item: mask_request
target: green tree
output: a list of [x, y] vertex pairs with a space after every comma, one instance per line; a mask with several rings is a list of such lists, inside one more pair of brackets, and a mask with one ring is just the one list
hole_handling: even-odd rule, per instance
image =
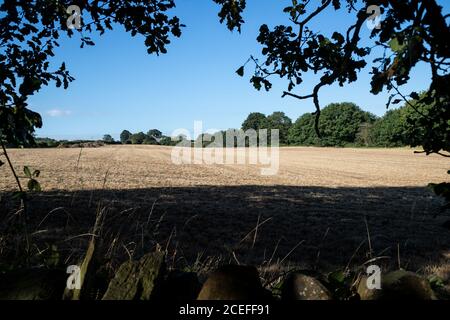
[[[171, 12], [175, 7], [175, 0], [134, 0], [130, 1], [114, 0], [60, 0], [56, 1], [50, 0], [28, 1], [5, 0], [0, 3], [0, 136], [1, 142], [25, 145], [34, 144], [33, 132], [42, 126], [41, 116], [28, 108], [28, 98], [53, 82], [57, 86], [67, 88], [74, 79], [66, 68], [66, 64], [62, 63], [59, 68], [53, 70], [50, 60], [55, 54], [55, 48], [59, 46], [61, 38], [79, 36], [81, 47], [96, 45], [89, 35], [96, 33], [101, 35], [117, 26], [122, 26], [132, 36], [138, 35], [143, 39], [149, 54], [165, 54], [172, 37], [179, 37], [184, 26]], [[214, 0], [221, 8], [219, 14], [221, 22], [226, 21], [229, 30], [238, 29], [243, 21], [241, 15], [245, 5], [245, 0]], [[73, 13], [67, 11], [70, 5], [77, 5], [81, 10], [81, 24], [80, 29], [69, 28], [68, 22], [71, 22]]]
[[141, 132], [134, 134], [131, 135], [130, 140], [132, 144], [143, 144], [147, 136], [145, 133]]
[[306, 113], [297, 119], [289, 131], [288, 140], [289, 144], [296, 145], [305, 145], [307, 146], [320, 145], [320, 139], [316, 134], [314, 129], [315, 117], [310, 113]]
[[106, 143], [114, 143], [114, 140], [112, 136], [108, 134], [106, 134], [104, 135], [102, 140]]
[[[278, 129], [279, 131], [279, 140], [280, 144], [287, 144], [288, 142], [288, 134], [290, 129], [292, 125], [292, 120], [288, 117], [286, 116], [284, 112], [275, 112], [268, 116], [267, 117], [265, 125], [265, 128], [269, 130]], [[269, 132], [269, 138], [270, 136], [270, 130]]]
[[155, 136], [150, 136], [147, 134], [144, 139], [142, 143], [142, 144], [149, 145], [159, 145], [158, 141], [153, 137]]
[[161, 140], [160, 141], [160, 145], [165, 146], [172, 146], [176, 145], [176, 142], [170, 137], [166, 136], [162, 136]]
[[250, 129], [253, 129], [257, 131], [260, 129], [266, 129], [267, 119], [265, 115], [261, 113], [257, 112], [253, 112], [248, 115], [247, 119], [243, 122], [242, 126], [242, 130], [246, 131]]
[[126, 130], [124, 130], [120, 135], [120, 140], [122, 144], [125, 144], [129, 142], [132, 134], [130, 131]]
[[395, 110], [390, 110], [381, 118], [376, 121], [370, 131], [370, 139], [373, 146], [384, 147], [398, 147], [406, 145], [407, 143], [405, 136], [405, 125], [403, 113], [403, 109], [397, 109]]
[[[435, 117], [436, 102], [427, 99], [427, 93], [422, 93], [418, 98], [410, 100], [401, 108], [402, 112], [402, 120], [404, 127], [404, 138], [406, 143], [413, 147], [422, 146], [427, 153], [427, 150], [436, 150], [442, 147], [442, 150], [449, 151], [450, 147], [450, 119], [446, 120], [445, 116], [437, 121], [430, 122], [428, 119]], [[446, 113], [450, 113], [450, 108], [448, 108]]]
[[322, 137], [320, 140], [315, 133], [315, 117], [311, 114], [306, 114], [300, 117], [295, 123], [289, 133], [288, 139], [290, 143], [298, 145], [344, 146], [350, 144], [355, 144], [359, 132], [362, 125], [368, 123], [373, 123], [375, 119], [374, 115], [364, 111], [354, 104], [346, 102], [347, 103], [334, 103], [329, 105], [323, 109], [321, 117], [320, 130], [322, 133]]
[[[263, 59], [256, 59], [252, 55], [248, 61], [256, 65], [250, 81], [258, 91], [264, 88], [268, 91], [272, 88], [271, 77], [277, 77], [287, 80], [287, 89], [282, 95], [302, 100], [311, 98], [315, 107], [315, 130], [320, 137], [320, 124], [322, 110], [320, 102], [320, 92], [325, 87], [337, 84], [342, 85], [356, 81], [360, 72], [370, 64], [371, 76], [371, 92], [376, 95], [385, 90], [392, 93], [387, 105], [418, 98], [418, 93], [412, 92], [408, 95], [401, 92], [401, 87], [410, 81], [410, 72], [420, 63], [427, 64], [431, 72], [430, 86], [418, 103], [431, 106], [430, 113], [426, 116], [422, 115], [419, 124], [427, 131], [422, 146], [427, 154], [438, 153], [442, 150], [450, 152], [450, 142], [448, 132], [450, 116], [450, 72], [450, 52], [448, 42], [450, 35], [450, 28], [447, 22], [449, 15], [443, 12], [436, 0], [421, 1], [413, 0], [338, 0], [304, 1], [292, 0], [292, 4], [288, 5], [284, 10], [287, 15], [285, 24], [269, 27], [266, 23], [261, 26], [257, 40], [262, 46]], [[313, 26], [317, 18], [330, 10], [348, 11], [348, 24], [344, 31], [334, 31], [328, 34], [317, 29], [319, 25]], [[367, 9], [372, 5], [377, 5], [384, 14], [381, 28], [373, 28], [369, 41], [362, 41], [362, 33], [374, 12]], [[299, 94], [292, 91], [303, 82], [307, 73], [319, 75], [311, 92]], [[245, 64], [236, 71], [240, 76], [244, 75]], [[368, 61], [376, 51], [377, 55], [373, 61]]]
[[153, 137], [154, 139], [158, 139], [162, 138], [162, 132], [156, 129], [153, 129], [149, 130], [147, 134], [149, 137]]

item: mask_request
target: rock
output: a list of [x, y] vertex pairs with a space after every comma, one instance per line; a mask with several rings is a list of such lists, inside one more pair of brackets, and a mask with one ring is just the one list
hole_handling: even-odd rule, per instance
[[361, 300], [375, 300], [379, 299], [381, 294], [381, 290], [377, 289], [369, 289], [367, 285], [368, 276], [361, 276], [359, 280], [358, 284], [356, 288], [358, 294]]
[[165, 272], [165, 254], [158, 252], [151, 254], [147, 254], [138, 261], [128, 261], [121, 265], [115, 276], [111, 281], [105, 294], [102, 300], [149, 300], [157, 297]]
[[257, 268], [248, 266], [227, 265], [221, 267], [209, 275], [198, 296], [198, 300], [259, 300], [264, 299], [266, 295], [261, 284]]
[[24, 270], [9, 272], [0, 276], [0, 300], [61, 300], [66, 284], [67, 274], [62, 270], [30, 269], [24, 269]]
[[428, 281], [427, 280], [412, 272], [408, 272], [403, 270], [398, 270], [382, 276], [381, 281], [381, 290], [374, 289], [372, 290], [367, 288], [367, 276], [362, 276], [356, 288], [361, 300], [432, 300], [436, 299], [435, 295]]
[[382, 287], [380, 299], [387, 300], [435, 300], [436, 298], [434, 293], [428, 281], [415, 273], [402, 270], [391, 272], [382, 277]]
[[282, 290], [282, 300], [332, 300], [332, 295], [328, 290], [320, 281], [313, 277], [299, 273], [293, 273], [288, 276], [283, 285]]
[[196, 299], [200, 291], [202, 286], [199, 281], [196, 273], [190, 272], [173, 271], [168, 275], [166, 279], [162, 285], [161, 295], [157, 297], [163, 300], [180, 301], [192, 301]]

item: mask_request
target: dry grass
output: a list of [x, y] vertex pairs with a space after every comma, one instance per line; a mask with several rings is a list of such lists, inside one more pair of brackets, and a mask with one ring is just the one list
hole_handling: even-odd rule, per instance
[[[30, 210], [30, 231], [39, 236], [43, 243], [58, 242], [59, 247], [66, 245], [71, 257], [81, 253], [82, 235], [90, 234], [98, 213], [102, 212], [112, 250], [128, 257], [156, 247], [170, 250], [173, 263], [202, 268], [214, 264], [211, 256], [220, 256], [221, 261], [259, 264], [268, 270], [281, 263], [310, 267], [333, 268], [351, 263], [359, 264], [373, 256], [385, 256], [387, 265], [427, 271], [432, 266], [444, 271], [450, 257], [441, 255], [450, 247], [450, 232], [440, 226], [443, 220], [449, 218], [436, 213], [441, 202], [424, 187], [430, 182], [441, 182], [447, 179], [448, 159], [437, 156], [414, 155], [410, 149], [380, 149], [282, 148], [279, 175], [262, 177], [257, 166], [233, 165], [173, 165], [170, 160], [171, 148], [143, 146], [115, 146], [94, 149], [56, 149], [10, 150], [10, 154], [18, 170], [24, 165], [41, 170], [40, 181], [45, 192], [32, 196]], [[0, 189], [5, 193], [0, 203], [0, 219], [17, 210], [8, 192], [14, 190], [15, 184], [4, 165], [0, 170]]]
[[[26, 165], [40, 169], [42, 173], [40, 180], [45, 190], [73, 190], [101, 189], [105, 187], [109, 189], [130, 189], [154, 187], [179, 187], [203, 185], [223, 186], [262, 185], [341, 187], [367, 187], [386, 186], [391, 187], [424, 186], [431, 182], [439, 182], [446, 178], [445, 174], [449, 167], [449, 160], [439, 156], [414, 155], [411, 149], [348, 149], [326, 148], [282, 148], [280, 158], [280, 171], [278, 175], [270, 177], [261, 177], [259, 167], [240, 165], [187, 165], [177, 166], [171, 163], [171, 148], [144, 146], [113, 146], [93, 149], [83, 149], [80, 156], [80, 149], [56, 149], [10, 150], [10, 154], [19, 171], [22, 165]], [[15, 189], [14, 181], [3, 166], [0, 178], [0, 190]]]

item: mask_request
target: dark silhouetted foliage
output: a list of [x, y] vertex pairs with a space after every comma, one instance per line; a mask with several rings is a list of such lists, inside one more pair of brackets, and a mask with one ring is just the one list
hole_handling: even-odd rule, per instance
[[125, 144], [130, 141], [131, 135], [132, 135], [130, 131], [126, 130], [124, 130], [120, 135], [120, 139], [121, 143]]
[[[319, 123], [321, 111], [319, 95], [322, 88], [336, 83], [342, 86], [357, 80], [359, 72], [368, 65], [369, 55], [377, 50], [382, 53], [371, 64], [371, 92], [376, 95], [386, 89], [392, 93], [387, 105], [405, 102], [410, 98], [416, 99], [420, 96], [415, 91], [406, 96], [399, 88], [410, 80], [410, 72], [419, 63], [428, 64], [432, 74], [430, 85], [426, 92], [417, 103], [432, 107], [427, 115], [421, 115], [416, 124], [425, 129], [421, 144], [427, 154], [450, 150], [450, 93], [448, 89], [450, 85], [450, 48], [448, 40], [450, 36], [450, 28], [447, 22], [448, 14], [444, 15], [436, 0], [423, 1], [411, 0], [323, 0], [321, 1], [294, 1], [283, 10], [287, 15], [286, 24], [273, 27], [262, 25], [257, 40], [262, 46], [263, 62], [251, 56], [249, 60], [255, 63], [255, 71], [250, 80], [256, 89], [271, 90], [270, 76], [277, 76], [287, 80], [287, 91], [282, 95], [301, 99], [312, 99], [315, 106], [314, 119], [315, 130], [320, 137]], [[330, 10], [348, 10], [348, 28], [343, 32], [336, 31], [331, 34], [325, 34], [309, 27], [315, 18]], [[367, 20], [373, 14], [366, 9], [371, 5], [378, 5], [384, 14], [381, 28], [374, 28], [371, 33], [372, 43], [361, 40], [361, 34]], [[293, 93], [294, 88], [301, 85], [307, 72], [319, 75], [319, 79], [311, 92], [301, 95]], [[237, 70], [238, 75], [244, 76], [244, 66]]]
[[155, 139], [160, 139], [162, 136], [162, 132], [157, 129], [153, 129], [149, 130], [147, 134], [149, 137], [153, 137]]
[[108, 134], [106, 134], [104, 135], [102, 140], [106, 143], [113, 143], [115, 142], [112, 136]]
[[[117, 0], [101, 1], [94, 0], [25, 1], [5, 0], [0, 5], [0, 138], [7, 143], [29, 145], [34, 143], [33, 131], [42, 126], [41, 116], [29, 109], [27, 101], [29, 97], [52, 83], [59, 87], [67, 88], [74, 79], [70, 74], [64, 62], [56, 71], [51, 69], [50, 60], [55, 54], [55, 48], [59, 46], [59, 40], [64, 34], [70, 38], [75, 35], [79, 36], [81, 47], [95, 45], [89, 35], [96, 32], [101, 35], [121, 24], [132, 37], [138, 35], [142, 37], [149, 54], [165, 54], [171, 37], [179, 37], [183, 26], [178, 17], [169, 14], [175, 6], [175, 0], [133, 0], [127, 1]], [[243, 21], [241, 14], [245, 6], [245, 1], [225, 0], [215, 0], [221, 7], [219, 15], [222, 22], [226, 21], [228, 29], [239, 29]], [[78, 5], [81, 10], [81, 30], [68, 29], [67, 22], [71, 15], [67, 10], [70, 5]]]
[[147, 135], [145, 133], [141, 132], [134, 134], [131, 135], [130, 140], [132, 143], [133, 144], [143, 144], [146, 139], [147, 139]]

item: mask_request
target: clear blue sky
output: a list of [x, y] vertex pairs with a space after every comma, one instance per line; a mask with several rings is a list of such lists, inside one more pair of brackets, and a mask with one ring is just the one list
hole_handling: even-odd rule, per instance
[[[288, 16], [281, 11], [291, 1], [269, 0], [249, 0], [245, 16], [246, 23], [241, 34], [229, 32], [225, 26], [220, 24], [217, 15], [219, 7], [210, 0], [179, 0], [174, 11], [186, 26], [180, 39], [175, 39], [169, 47], [169, 53], [158, 57], [147, 54], [142, 38], [133, 38], [119, 27], [101, 37], [93, 37], [97, 46], [80, 49], [78, 39], [63, 39], [54, 59], [55, 66], [64, 60], [76, 80], [67, 90], [50, 87], [44, 89], [29, 100], [32, 109], [41, 113], [44, 121], [44, 127], [37, 132], [38, 136], [62, 139], [96, 139], [107, 133], [117, 138], [123, 129], [135, 132], [157, 128], [167, 134], [178, 128], [193, 130], [194, 120], [203, 120], [204, 129], [223, 129], [239, 127], [249, 113], [256, 111], [268, 114], [277, 111], [283, 111], [295, 121], [302, 113], [315, 111], [311, 100], [300, 101], [288, 97], [281, 99], [281, 93], [286, 87], [286, 82], [276, 80], [271, 92], [257, 91], [250, 85], [248, 74], [242, 79], [234, 71], [245, 62], [251, 54], [261, 57], [261, 49], [256, 40], [260, 24], [266, 23], [270, 26], [286, 23]], [[370, 95], [370, 81], [369, 68], [365, 69], [357, 83], [343, 87], [336, 86], [324, 88], [321, 93], [321, 106], [334, 102], [352, 101], [364, 109], [379, 115], [384, 114], [388, 94]], [[346, 12], [337, 13], [331, 10], [318, 18], [311, 26], [323, 32], [342, 31], [349, 22]], [[431, 76], [426, 68], [418, 67], [412, 75], [411, 83], [404, 87], [404, 92], [425, 89]], [[313, 76], [307, 76], [303, 84], [295, 89], [297, 94], [309, 94], [316, 81]], [[448, 13], [450, 5], [447, 0], [441, 0]], [[362, 37], [369, 38], [369, 30], [365, 27]]]

